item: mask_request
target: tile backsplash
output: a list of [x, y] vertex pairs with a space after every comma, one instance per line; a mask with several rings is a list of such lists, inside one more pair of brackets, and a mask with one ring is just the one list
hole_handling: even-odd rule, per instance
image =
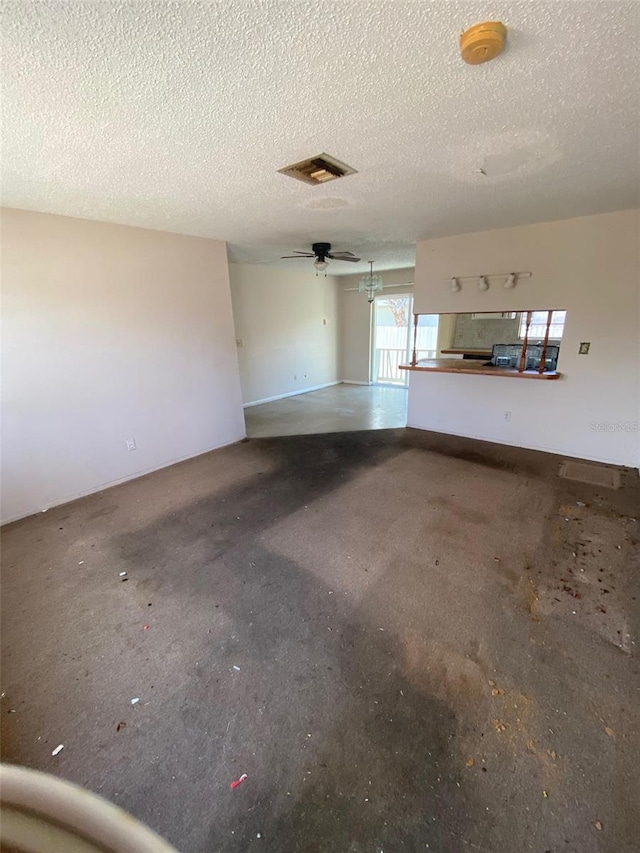
[[515, 319], [472, 319], [472, 314], [461, 314], [457, 316], [454, 339], [454, 348], [462, 348], [467, 347], [471, 348], [490, 349], [496, 343], [518, 343], [519, 320], [517, 315]]

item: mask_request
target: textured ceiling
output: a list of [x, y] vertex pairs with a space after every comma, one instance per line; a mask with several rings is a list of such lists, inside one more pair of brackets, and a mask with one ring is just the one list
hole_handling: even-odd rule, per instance
[[[635, 2], [435, 2], [392, 0], [265, 0], [214, 2], [6, 2], [2, 4], [4, 52], [3, 89], [3, 197], [4, 205], [226, 239], [232, 261], [271, 262], [318, 239], [374, 260], [379, 269], [412, 265], [417, 239], [627, 208], [638, 205], [639, 5]], [[501, 19], [510, 29], [504, 55], [484, 66], [466, 66], [459, 57], [457, 40], [460, 30], [487, 18]], [[276, 169], [324, 151], [355, 167], [359, 174], [312, 188], [277, 173]], [[331, 264], [331, 273], [352, 273], [367, 265]], [[311, 262], [282, 261], [293, 266]]]

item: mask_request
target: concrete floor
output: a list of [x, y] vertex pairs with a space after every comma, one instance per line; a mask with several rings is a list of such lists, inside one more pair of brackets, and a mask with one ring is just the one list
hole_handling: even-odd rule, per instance
[[406, 427], [407, 413], [407, 388], [386, 386], [364, 386], [342, 384], [245, 409], [245, 418], [248, 436], [255, 438], [303, 434], [315, 434], [335, 432]]
[[[621, 490], [609, 491], [558, 478], [560, 457], [409, 430], [252, 440], [214, 452], [8, 526], [3, 535], [2, 627], [3, 759], [45, 770], [97, 791], [152, 826], [185, 853], [317, 853], [477, 853], [636, 853], [640, 836], [637, 763], [640, 716], [638, 664], [638, 476], [625, 471]], [[228, 784], [244, 772], [249, 778], [233, 792]]]

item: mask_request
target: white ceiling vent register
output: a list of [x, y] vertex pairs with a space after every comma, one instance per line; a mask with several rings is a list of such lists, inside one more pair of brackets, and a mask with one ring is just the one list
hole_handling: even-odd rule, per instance
[[326, 154], [322, 153], [316, 156], [292, 165], [279, 169], [278, 172], [311, 185], [323, 184], [342, 177], [356, 173], [355, 169]]

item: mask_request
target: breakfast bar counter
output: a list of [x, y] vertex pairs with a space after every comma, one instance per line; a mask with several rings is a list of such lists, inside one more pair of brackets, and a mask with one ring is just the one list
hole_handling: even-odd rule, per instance
[[458, 373], [465, 374], [495, 376], [514, 378], [542, 380], [557, 380], [562, 374], [556, 371], [547, 371], [540, 373], [536, 370], [530, 370], [520, 371], [514, 368], [498, 367], [479, 361], [448, 358], [440, 358], [438, 359], [426, 359], [418, 361], [415, 365], [408, 364], [399, 366], [400, 370], [423, 372]]

